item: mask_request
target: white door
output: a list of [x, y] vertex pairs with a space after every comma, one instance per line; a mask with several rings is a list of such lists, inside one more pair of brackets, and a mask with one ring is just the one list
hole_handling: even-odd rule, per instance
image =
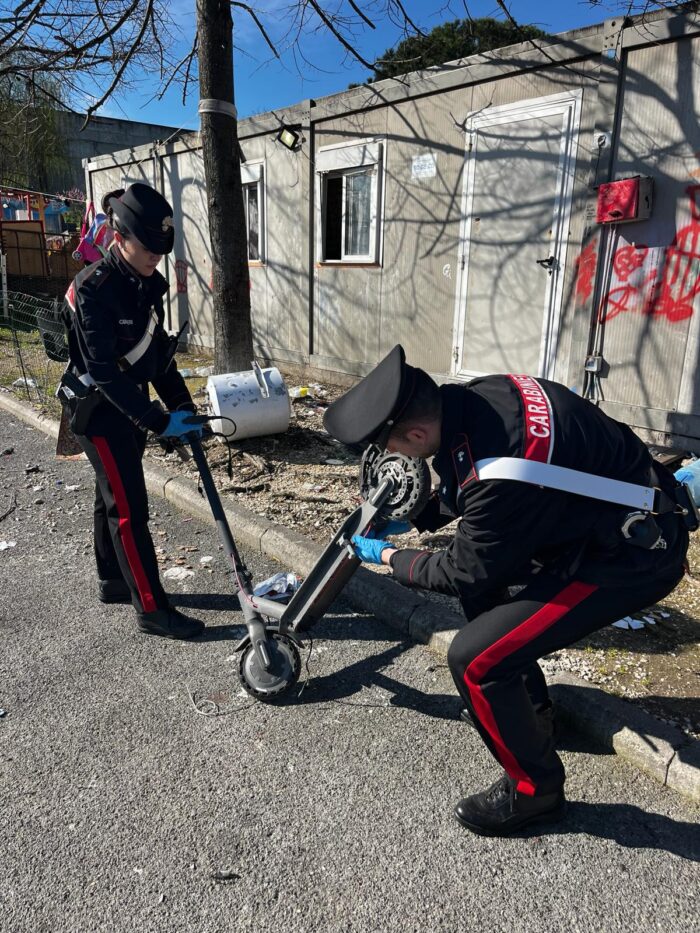
[[580, 90], [480, 111], [468, 118], [460, 266], [455, 315], [453, 373], [470, 378], [485, 373], [513, 372], [552, 377], [556, 351], [581, 99]]

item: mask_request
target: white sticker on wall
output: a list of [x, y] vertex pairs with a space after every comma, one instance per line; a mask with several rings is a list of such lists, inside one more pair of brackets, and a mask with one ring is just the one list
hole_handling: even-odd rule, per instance
[[435, 177], [436, 173], [436, 162], [435, 155], [431, 152], [418, 155], [413, 157], [412, 162], [412, 177], [417, 178], [428, 178]]

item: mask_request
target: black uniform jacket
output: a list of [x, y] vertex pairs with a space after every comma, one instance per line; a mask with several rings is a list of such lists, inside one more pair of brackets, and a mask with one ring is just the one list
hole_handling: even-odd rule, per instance
[[[70, 286], [64, 302], [63, 317], [67, 329], [70, 363], [76, 375], [89, 374], [104, 397], [90, 418], [91, 430], [97, 430], [116, 415], [115, 408], [139, 427], [159, 433], [167, 426], [168, 417], [157, 403], [150, 401], [147, 384], [151, 383], [169, 410], [186, 409], [195, 410], [191, 396], [173, 358], [173, 342], [164, 329], [163, 296], [167, 290], [167, 282], [157, 270], [149, 277], [141, 277], [121, 257], [116, 248], [112, 248], [108, 256], [81, 271]], [[159, 319], [149, 349], [132, 367], [122, 368], [119, 360], [137, 345], [147, 330], [153, 307]]]
[[654, 463], [646, 447], [628, 427], [611, 419], [595, 406], [555, 382], [523, 376], [498, 375], [477, 379], [466, 385], [446, 385], [440, 388], [443, 406], [441, 445], [433, 463], [441, 482], [425, 509], [413, 522], [420, 531], [435, 530], [459, 517], [454, 540], [445, 551], [402, 549], [392, 557], [394, 576], [404, 584], [459, 596], [469, 618], [493, 603], [492, 595], [530, 575], [534, 561], [565, 579], [573, 578], [600, 585], [628, 585], [641, 575], [673, 580], [680, 577], [688, 539], [686, 529], [676, 515], [668, 514], [657, 519], [667, 545], [665, 549], [645, 550], [625, 542], [620, 526], [630, 509], [592, 499], [511, 480], [478, 480], [473, 463], [488, 457], [523, 457], [643, 485], [653, 485], [651, 470], [664, 490], [675, 487], [675, 480], [665, 468]]

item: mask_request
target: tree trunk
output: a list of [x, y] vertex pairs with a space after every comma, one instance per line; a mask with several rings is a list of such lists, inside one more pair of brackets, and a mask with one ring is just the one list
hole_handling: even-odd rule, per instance
[[[215, 347], [215, 368], [217, 373], [249, 370], [253, 355], [247, 237], [241, 181], [237, 126], [237, 120], [227, 113], [206, 112], [201, 114], [201, 133], [208, 208], [208, 215], [212, 260], [212, 280]], [[229, 2], [225, 0], [197, 0], [197, 13], [199, 77], [200, 99], [234, 103], [233, 58], [233, 24]]]

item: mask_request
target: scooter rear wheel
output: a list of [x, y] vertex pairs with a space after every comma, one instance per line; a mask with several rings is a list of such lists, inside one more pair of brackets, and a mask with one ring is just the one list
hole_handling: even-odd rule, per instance
[[294, 641], [284, 635], [274, 633], [268, 638], [267, 645], [272, 663], [271, 670], [266, 671], [260, 663], [252, 644], [248, 645], [241, 654], [238, 672], [240, 683], [249, 695], [262, 702], [273, 702], [283, 696], [297, 683], [301, 669], [301, 660], [299, 651]]

